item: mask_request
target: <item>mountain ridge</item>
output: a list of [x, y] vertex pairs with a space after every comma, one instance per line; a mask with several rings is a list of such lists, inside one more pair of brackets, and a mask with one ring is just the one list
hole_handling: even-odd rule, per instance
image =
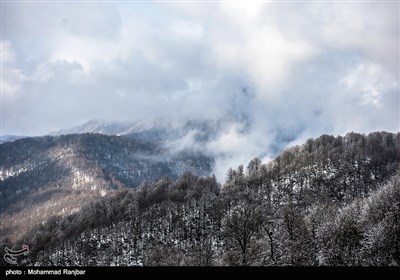
[[91, 119], [79, 125], [50, 132], [48, 135], [55, 136], [69, 134], [93, 133], [97, 133], [107, 135], [114, 135], [119, 136], [131, 133], [138, 132], [148, 129], [150, 129], [156, 126], [160, 126], [162, 124], [159, 122], [153, 122], [153, 123], [137, 121], [135, 122], [126, 121], [122, 122], [109, 122], [97, 119]]
[[250, 161], [245, 169], [242, 165], [228, 170], [225, 182], [221, 188], [215, 177], [199, 177], [186, 172], [175, 180], [166, 178], [153, 182], [147, 182], [135, 189], [120, 188], [87, 204], [73, 214], [55, 217], [33, 228], [14, 245], [29, 244], [33, 254], [25, 260], [25, 264], [48, 265], [264, 265], [392, 265], [399, 265], [400, 259], [400, 220], [395, 210], [399, 206], [400, 184], [400, 133], [375, 132], [367, 135], [352, 133], [336, 137], [324, 135], [287, 149], [270, 162], [264, 164], [257, 157]]
[[[114, 189], [136, 187], [146, 181], [154, 181], [163, 177], [168, 176], [175, 178], [188, 171], [201, 175], [208, 175], [212, 169], [212, 159], [202, 154], [184, 152], [172, 154], [163, 147], [155, 143], [121, 137], [87, 133], [83, 134], [26, 138], [0, 145], [0, 191], [1, 203], [0, 214], [2, 220], [15, 220], [18, 225], [12, 233], [7, 228], [7, 224], [3, 222], [0, 227], [0, 231], [5, 235], [17, 235], [19, 227], [24, 227], [27, 223], [27, 218], [30, 217], [29, 228], [37, 221], [46, 220], [48, 216], [61, 214], [65, 215], [79, 209], [86, 196], [88, 200], [103, 196]], [[23, 215], [27, 209], [31, 209], [29, 215]], [[47, 210], [42, 213], [43, 206]]]

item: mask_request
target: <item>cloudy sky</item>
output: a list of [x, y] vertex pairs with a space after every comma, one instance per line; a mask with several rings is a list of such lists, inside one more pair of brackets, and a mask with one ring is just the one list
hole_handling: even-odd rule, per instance
[[1, 40], [2, 60], [2, 134], [39, 135], [55, 130], [76, 125], [91, 119], [114, 120], [163, 119], [171, 122], [187, 119], [199, 119], [244, 118], [248, 127], [243, 129], [243, 124], [229, 125], [208, 148], [214, 150], [233, 151], [249, 147], [243, 158], [259, 153], [279, 134], [293, 136], [294, 142], [325, 133], [337, 135], [353, 131], [365, 133], [378, 130], [399, 131], [399, 2], [251, 2], [247, 1], [231, 2], [184, 3], [174, 2], [129, 3], [117, 2], [31, 2], [3, 1], [2, 6], [2, 36]]

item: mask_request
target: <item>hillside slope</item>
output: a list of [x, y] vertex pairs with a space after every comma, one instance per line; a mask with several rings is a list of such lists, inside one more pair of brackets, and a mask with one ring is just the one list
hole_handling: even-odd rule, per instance
[[242, 166], [228, 171], [226, 183], [220, 188], [214, 177], [199, 177], [186, 173], [176, 180], [164, 179], [156, 183], [142, 184], [139, 188], [115, 192], [85, 206], [83, 210], [68, 216], [53, 218], [45, 224], [36, 227], [14, 245], [29, 244], [32, 254], [24, 260], [24, 264], [49, 265], [222, 265], [304, 265], [308, 266], [319, 265], [400, 265], [400, 218], [398, 210], [400, 206], [400, 133], [375, 132], [367, 136], [351, 132], [343, 137], [323, 136], [287, 150], [270, 163], [264, 165], [257, 157], [249, 163], [245, 170]]
[[22, 139], [0, 145], [0, 232], [3, 237], [11, 237], [16, 238], [36, 224], [46, 221], [51, 215], [66, 215], [79, 210], [81, 205], [116, 189], [128, 187], [136, 187], [142, 182], [152, 182], [167, 176], [175, 179], [188, 170], [199, 175], [208, 175], [212, 169], [212, 159], [199, 153], [183, 152], [173, 154], [158, 144], [114, 136], [109, 136], [98, 134], [80, 134], [76, 135], [51, 136]]

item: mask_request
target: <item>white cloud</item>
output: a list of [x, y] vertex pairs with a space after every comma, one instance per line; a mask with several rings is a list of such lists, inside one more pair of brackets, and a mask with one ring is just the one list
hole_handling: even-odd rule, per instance
[[191, 150], [195, 150], [195, 151], [200, 149], [199, 145], [196, 142], [196, 137], [199, 133], [199, 131], [195, 129], [190, 131], [180, 139], [174, 140], [168, 143], [167, 142], [167, 147], [173, 150], [174, 151]]
[[[325, 133], [342, 134], [352, 130], [363, 132], [378, 130], [398, 131], [399, 93], [399, 3], [330, 3], [322, 2], [304, 3], [265, 3], [257, 1], [227, 3], [3, 3], [3, 102], [4, 132], [8, 134], [41, 134], [64, 127], [69, 127], [89, 119], [135, 120], [140, 119], [164, 119], [167, 123], [185, 119], [232, 119], [239, 123], [221, 130], [220, 136], [205, 147], [209, 152], [223, 154], [216, 166], [219, 174], [224, 174], [227, 163], [234, 166], [256, 155], [269, 158], [274, 145], [281, 148], [281, 142], [299, 141]], [[188, 135], [179, 145], [191, 145], [193, 135]]]
[[12, 45], [10, 41], [4, 40], [6, 41], [0, 41], [0, 43], [2, 54], [2, 70], [3, 68], [2, 77], [2, 94], [5, 100], [10, 99], [14, 99], [17, 94], [18, 94], [22, 84], [26, 79], [25, 75], [21, 71], [18, 66], [18, 59]]
[[375, 63], [367, 62], [363, 62], [358, 65], [353, 69], [350, 72], [342, 81], [346, 86], [349, 91], [349, 94], [361, 94], [361, 104], [369, 105], [373, 105], [379, 108], [383, 107], [382, 106], [382, 101], [381, 103], [382, 95], [391, 90], [396, 90], [398, 87], [398, 81], [389, 73], [385, 72], [379, 64]]
[[226, 131], [220, 134], [219, 138], [212, 141], [208, 143], [207, 148], [209, 150], [216, 154], [220, 153], [221, 154], [231, 154], [242, 149], [242, 147], [246, 146], [246, 137], [242, 137], [245, 135], [240, 135], [240, 134], [237, 130], [236, 124], [232, 124]]
[[200, 23], [183, 21], [184, 20], [178, 20], [172, 24], [170, 29], [172, 34], [182, 39], [196, 40], [200, 40], [204, 35], [204, 32], [203, 27]]
[[223, 27], [215, 29], [216, 35], [213, 36], [212, 47], [215, 52], [216, 61], [223, 70], [229, 69], [241, 74], [249, 77], [253, 85], [257, 87], [259, 95], [277, 93], [277, 88], [286, 82], [290, 75], [291, 68], [295, 65], [303, 62], [317, 54], [317, 50], [307, 41], [300, 38], [292, 38], [280, 30], [279, 22], [274, 20], [278, 15], [272, 14], [268, 14], [269, 20], [264, 20], [264, 13], [269, 12], [268, 7], [265, 3], [259, 2], [253, 2], [250, 4], [228, 3], [224, 3], [222, 7], [223, 12], [218, 22], [222, 22]]
[[13, 49], [10, 41], [1, 41], [0, 44], [1, 44], [2, 56], [2, 61], [3, 65], [7, 66], [8, 65], [14, 65], [12, 64], [16, 63], [16, 55]]
[[322, 24], [322, 37], [327, 43], [337, 48], [350, 48], [357, 49], [363, 52], [370, 60], [375, 61], [384, 67], [398, 78], [399, 73], [398, 60], [394, 59], [393, 54], [398, 56], [399, 46], [399, 2], [386, 3], [374, 2], [365, 3], [355, 2], [353, 3], [337, 3], [330, 9], [320, 10], [324, 16], [324, 20]]

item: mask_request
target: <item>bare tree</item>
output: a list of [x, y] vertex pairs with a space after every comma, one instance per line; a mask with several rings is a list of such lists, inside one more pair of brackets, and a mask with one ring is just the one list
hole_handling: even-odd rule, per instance
[[227, 245], [239, 251], [240, 260], [236, 260], [232, 259], [231, 261], [240, 265], [251, 265], [257, 256], [257, 248], [255, 248], [256, 241], [262, 225], [262, 217], [260, 212], [254, 206], [254, 205], [247, 204], [243, 205], [238, 205], [230, 216], [226, 218], [224, 226], [224, 232], [226, 237]]

